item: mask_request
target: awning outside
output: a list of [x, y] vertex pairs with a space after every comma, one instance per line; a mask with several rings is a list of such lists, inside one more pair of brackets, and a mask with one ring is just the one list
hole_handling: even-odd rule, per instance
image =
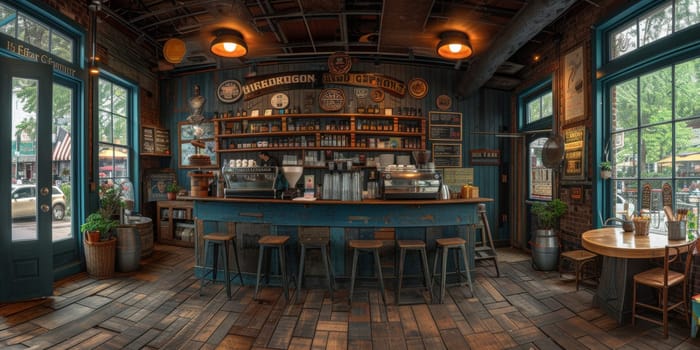
[[[676, 163], [683, 162], [700, 162], [700, 152], [696, 153], [693, 153], [678, 155], [675, 158]], [[662, 159], [658, 162], [657, 163], [662, 166], [670, 166], [672, 162], [672, 157], [667, 157]]]

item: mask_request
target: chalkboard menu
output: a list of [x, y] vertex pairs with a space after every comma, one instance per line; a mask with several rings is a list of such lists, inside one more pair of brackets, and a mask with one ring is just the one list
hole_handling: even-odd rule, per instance
[[439, 140], [461, 142], [462, 140], [462, 114], [457, 112], [439, 112], [431, 111], [429, 114], [429, 140]]
[[433, 161], [436, 167], [462, 167], [462, 144], [440, 143], [434, 143], [432, 146]]
[[141, 132], [141, 154], [143, 155], [170, 156], [170, 141], [169, 130], [155, 127], [142, 127]]

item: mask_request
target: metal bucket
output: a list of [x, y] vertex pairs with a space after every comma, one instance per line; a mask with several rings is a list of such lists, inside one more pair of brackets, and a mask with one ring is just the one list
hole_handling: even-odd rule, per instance
[[128, 216], [127, 222], [128, 226], [132, 226], [136, 229], [140, 236], [141, 242], [141, 258], [149, 257], [152, 253], [154, 244], [153, 223], [151, 218], [142, 216]]
[[536, 230], [531, 242], [530, 243], [532, 249], [533, 267], [538, 270], [549, 271], [556, 269], [559, 255], [559, 241], [558, 237], [553, 230]]
[[124, 225], [119, 227], [116, 229], [117, 235], [116, 260], [117, 264], [116, 267], [119, 272], [131, 272], [139, 269], [139, 266], [141, 254], [141, 236], [133, 226], [128, 226]]

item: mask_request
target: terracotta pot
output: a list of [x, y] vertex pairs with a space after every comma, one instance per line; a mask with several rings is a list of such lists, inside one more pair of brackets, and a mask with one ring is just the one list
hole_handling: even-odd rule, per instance
[[168, 192], [167, 195], [167, 199], [170, 200], [175, 200], [177, 194], [173, 192]]
[[100, 240], [100, 232], [98, 231], [88, 231], [84, 234], [86, 235], [86, 240], [89, 242], [99, 242]]

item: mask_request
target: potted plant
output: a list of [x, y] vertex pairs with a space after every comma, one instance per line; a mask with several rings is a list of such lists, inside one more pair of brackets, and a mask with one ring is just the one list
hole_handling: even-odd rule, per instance
[[560, 218], [567, 212], [568, 208], [567, 204], [559, 199], [555, 199], [548, 202], [539, 202], [532, 205], [531, 210], [532, 214], [537, 218], [537, 228], [531, 242], [533, 257], [533, 267], [539, 270], [543, 270], [548, 271], [556, 268], [559, 254], [559, 241], [558, 234], [554, 230], [558, 228]]
[[[84, 250], [85, 254], [86, 268], [89, 275], [95, 278], [108, 278], [113, 276], [115, 270], [116, 244], [117, 240], [113, 235], [113, 230], [117, 227], [119, 222], [109, 217], [98, 211], [90, 214], [79, 228], [85, 233]], [[96, 230], [97, 234], [93, 234]]]
[[168, 200], [175, 200], [178, 192], [181, 190], [181, 187], [175, 183], [169, 183], [166, 188], [167, 196]]
[[607, 161], [604, 161], [600, 163], [601, 177], [603, 179], [608, 179], [612, 177], [612, 166], [611, 162]]
[[105, 218], [102, 214], [96, 212], [89, 215], [84, 223], [80, 226], [80, 230], [84, 233], [87, 241], [93, 243], [103, 241], [107, 241], [111, 235], [111, 230], [117, 226], [118, 222], [109, 218]]

